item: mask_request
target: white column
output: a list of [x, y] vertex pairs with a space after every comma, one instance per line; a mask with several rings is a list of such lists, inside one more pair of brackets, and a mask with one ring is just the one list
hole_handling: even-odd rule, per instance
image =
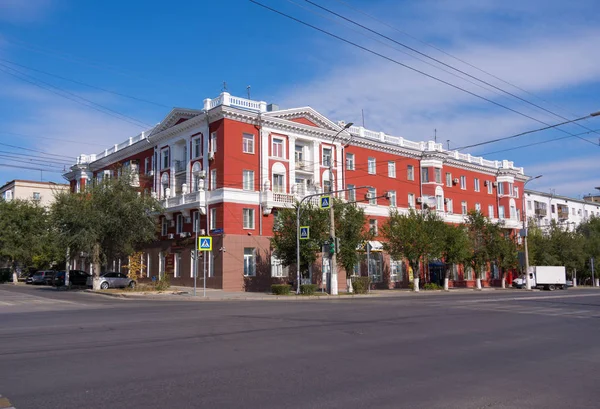
[[313, 142], [313, 156], [312, 160], [313, 164], [313, 169], [314, 175], [313, 173], [314, 184], [317, 184], [322, 187], [320, 175], [321, 171], [320, 162], [320, 158], [321, 154], [319, 141], [315, 140]]
[[[336, 161], [334, 181], [335, 181], [335, 189], [332, 185], [333, 190], [343, 190], [342, 169], [345, 160], [342, 156], [342, 149], [341, 144], [336, 143], [335, 148], [335, 155]], [[345, 197], [345, 193], [342, 192], [337, 195], [339, 197]]]
[[261, 147], [260, 158], [262, 178], [260, 188], [261, 192], [264, 188], [265, 182], [270, 179], [269, 174], [270, 174], [269, 165], [269, 132], [261, 130], [260, 139], [261, 137]]
[[295, 144], [296, 138], [292, 136], [288, 136], [289, 163], [289, 181], [288, 185], [289, 193], [292, 193], [292, 188], [295, 183]]

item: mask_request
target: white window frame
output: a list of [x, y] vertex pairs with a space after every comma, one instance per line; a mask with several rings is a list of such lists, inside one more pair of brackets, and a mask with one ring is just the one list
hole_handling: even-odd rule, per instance
[[356, 194], [355, 185], [349, 184], [345, 186], [348, 190], [348, 201], [351, 202], [356, 202]]
[[414, 209], [415, 209], [415, 194], [413, 193], [408, 193], [408, 204], [409, 208]]
[[519, 190], [518, 186], [514, 186], [513, 189], [514, 197], [518, 199], [519, 197]]
[[210, 190], [215, 190], [217, 185], [217, 169], [212, 169], [210, 172]]
[[168, 221], [165, 216], [164, 218], [163, 216], [161, 227], [161, 236], [167, 236], [168, 232]]
[[376, 219], [369, 219], [369, 231], [375, 236], [379, 235], [378, 234], [378, 220]]
[[488, 182], [487, 189], [488, 194], [493, 194], [493, 182], [491, 181], [486, 181]]
[[396, 178], [396, 165], [395, 161], [388, 161], [388, 177], [392, 178]]
[[499, 206], [498, 216], [500, 220], [506, 219], [505, 218], [505, 210], [504, 206]]
[[446, 201], [447, 201], [446, 206], [446, 210], [448, 214], [453, 214], [453, 199], [447, 198]]
[[504, 182], [498, 182], [497, 191], [498, 191], [498, 195], [504, 195]]
[[372, 157], [368, 157], [368, 174], [376, 174], [376, 158]]
[[243, 229], [248, 230], [254, 230], [255, 228], [255, 209], [251, 208], [243, 208]]
[[[256, 276], [256, 248], [244, 248], [243, 260], [244, 266], [244, 271], [243, 273], [245, 277], [252, 277]], [[249, 252], [246, 250], [250, 250]]]
[[476, 211], [481, 212], [481, 204], [479, 203], [475, 203], [475, 209]]
[[[272, 191], [275, 193], [285, 193], [286, 186], [285, 185], [286, 176], [284, 174], [278, 173], [274, 173], [272, 176]], [[281, 180], [281, 184], [276, 184], [275, 182], [277, 176], [277, 180]]]
[[466, 190], [466, 186], [467, 182], [466, 180], [466, 176], [462, 175], [464, 176], [460, 176], [460, 187], [462, 190]]
[[448, 172], [446, 172], [446, 186], [448, 187], [452, 187], [452, 174]]
[[466, 201], [462, 201], [461, 204], [461, 214], [463, 215], [467, 215], [468, 211], [468, 205]]
[[[281, 159], [285, 158], [285, 141], [283, 138], [277, 137], [273, 137], [271, 143], [271, 151], [272, 157], [279, 158]], [[276, 145], [278, 148], [277, 150], [281, 149], [281, 152], [276, 152]], [[276, 155], [276, 153], [278, 153], [281, 155]]]
[[254, 134], [247, 133], [243, 133], [242, 138], [243, 139], [242, 144], [242, 149], [243, 153], [252, 154], [256, 153], [255, 152], [254, 145]]
[[429, 183], [430, 179], [429, 178], [429, 167], [422, 167], [421, 170], [421, 182], [424, 183]]
[[170, 148], [165, 148], [161, 150], [161, 170], [168, 170], [170, 167]]
[[273, 253], [271, 256], [271, 277], [280, 278], [284, 277], [284, 268], [282, 263], [280, 259], [278, 259]]
[[480, 183], [479, 178], [474, 178], [474, 188], [475, 192], [479, 192], [480, 190]]
[[442, 184], [442, 172], [440, 168], [434, 168], [434, 177], [435, 183], [440, 184]]
[[377, 189], [372, 187], [371, 187], [368, 188], [369, 198], [369, 204], [372, 205], [377, 205]]
[[243, 170], [243, 190], [250, 191], [254, 191], [255, 184], [254, 175], [254, 171], [252, 170]]
[[199, 136], [192, 139], [192, 147], [193, 157], [196, 159], [201, 157], [202, 155], [202, 146], [201, 139]]
[[346, 153], [346, 170], [355, 170], [355, 154], [351, 153]]
[[488, 205], [488, 217], [491, 219], [493, 219], [495, 214], [494, 207], [494, 205]]
[[217, 132], [213, 132], [211, 133], [210, 134], [210, 141], [209, 152], [214, 153], [218, 152], [217, 151], [218, 146], [217, 137], [218, 136]]
[[184, 223], [183, 215], [181, 214], [177, 214], [176, 219], [176, 234], [179, 234], [183, 232], [183, 221]]
[[394, 208], [397, 207], [397, 200], [396, 191], [392, 190], [390, 190], [389, 192], [388, 190], [389, 200], [389, 206]]
[[414, 181], [414, 166], [412, 165], [407, 165], [407, 180], [410, 181]]
[[399, 260], [395, 260], [390, 258], [390, 281], [393, 282], [399, 282], [403, 281], [404, 275], [403, 266], [403, 262]]
[[210, 213], [209, 224], [210, 230], [213, 230], [217, 228], [217, 208], [215, 207], [210, 209]]
[[[328, 167], [332, 165], [333, 163], [333, 147], [329, 146], [323, 146], [321, 152], [321, 160], [322, 166]], [[328, 152], [328, 155], [325, 153]]]

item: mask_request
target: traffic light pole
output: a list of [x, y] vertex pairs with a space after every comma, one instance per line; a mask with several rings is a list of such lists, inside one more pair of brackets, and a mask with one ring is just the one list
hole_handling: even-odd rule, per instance
[[[344, 189], [308, 195], [302, 198], [298, 203], [297, 207], [296, 230], [296, 252], [297, 257], [296, 264], [297, 272], [296, 277], [297, 283], [296, 294], [300, 294], [300, 251], [300, 219], [302, 212], [302, 206], [305, 201], [314, 197], [327, 196], [333, 193], [337, 193], [360, 189], [367, 188], [367, 186], [360, 186], [352, 189]], [[331, 234], [331, 229], [335, 229], [334, 220], [334, 211], [332, 205], [330, 201], [330, 219], [333, 227], [330, 226], [330, 232]], [[337, 285], [336, 287], [335, 294], [337, 294]], [[331, 244], [335, 246], [335, 242]], [[334, 268], [331, 265], [330, 268]], [[337, 281], [337, 274], [336, 279]], [[333, 289], [333, 282], [332, 287]], [[333, 272], [332, 275], [333, 278]]]

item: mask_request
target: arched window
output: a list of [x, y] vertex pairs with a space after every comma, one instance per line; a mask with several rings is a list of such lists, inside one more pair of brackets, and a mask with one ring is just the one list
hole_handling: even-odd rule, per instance
[[323, 192], [329, 192], [335, 189], [332, 189], [332, 183], [329, 170], [325, 170], [323, 173], [322, 180], [323, 178]]
[[163, 173], [161, 177], [161, 194], [163, 198], [166, 198], [166, 189], [169, 188], [169, 174], [167, 173]]
[[192, 187], [191, 191], [195, 192], [199, 190], [199, 174], [202, 169], [201, 163], [197, 161], [193, 164], [191, 177], [192, 179], [192, 184], [191, 182]]
[[435, 190], [435, 195], [436, 211], [440, 212], [444, 212], [444, 194], [443, 190], [441, 186], [437, 186]]
[[282, 163], [278, 162], [272, 165], [272, 191], [275, 193], [286, 193], [286, 168]]

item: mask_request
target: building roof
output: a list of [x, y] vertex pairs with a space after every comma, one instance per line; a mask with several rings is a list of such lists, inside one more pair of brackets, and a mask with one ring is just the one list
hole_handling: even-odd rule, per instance
[[61, 186], [66, 188], [70, 186], [68, 184], [64, 184], [52, 182], [44, 182], [40, 181], [24, 180], [16, 179], [11, 181], [10, 181], [1, 186], [0, 185], [0, 190], [2, 190], [12, 185], [15, 185], [19, 183], [36, 184], [40, 185], [55, 186]]
[[532, 194], [559, 200], [564, 200], [572, 202], [591, 205], [600, 206], [600, 203], [590, 201], [556, 194], [545, 192], [537, 191], [528, 189], [524, 189], [526, 194]]

